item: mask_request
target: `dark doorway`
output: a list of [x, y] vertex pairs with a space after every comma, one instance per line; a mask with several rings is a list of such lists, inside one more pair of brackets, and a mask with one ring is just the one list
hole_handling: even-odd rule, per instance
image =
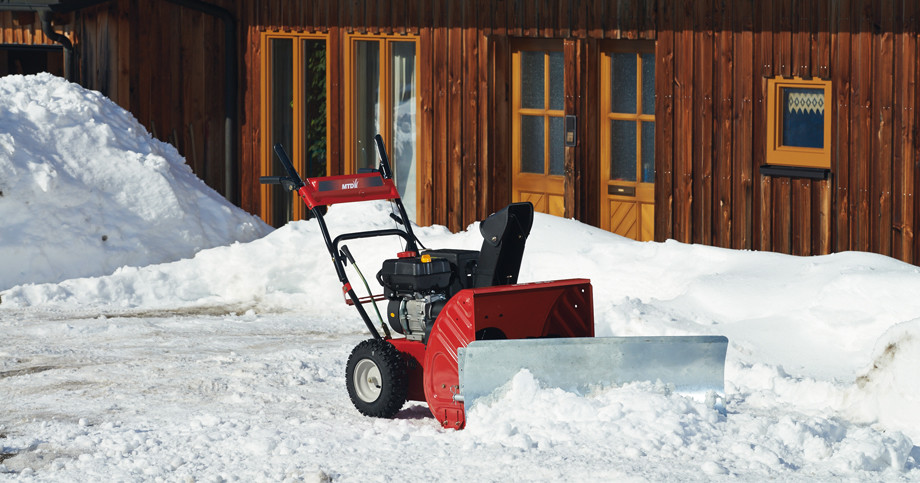
[[13, 75], [27, 75], [48, 72], [57, 76], [64, 77], [63, 47], [57, 46], [31, 46], [3, 44], [0, 48], [0, 76]]

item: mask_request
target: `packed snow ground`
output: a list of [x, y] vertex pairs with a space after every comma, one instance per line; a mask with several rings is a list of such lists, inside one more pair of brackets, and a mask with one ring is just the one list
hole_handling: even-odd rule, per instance
[[[350, 405], [344, 386], [344, 365], [351, 348], [367, 336], [362, 323], [344, 302], [315, 222], [295, 222], [256, 241], [201, 251], [192, 259], [139, 268], [122, 268], [111, 276], [68, 280], [57, 284], [17, 286], [0, 294], [0, 326], [5, 334], [0, 371], [4, 468], [11, 477], [41, 480], [79, 479], [84, 475], [118, 479], [291, 479], [360, 481], [402, 478], [414, 481], [449, 479], [502, 480], [514, 475], [526, 480], [705, 479], [723, 476], [740, 478], [919, 480], [918, 365], [920, 361], [920, 309], [913, 295], [920, 287], [917, 268], [874, 255], [852, 253], [810, 258], [725, 250], [677, 243], [637, 243], [569, 220], [537, 215], [522, 274], [524, 281], [583, 276], [593, 279], [598, 335], [726, 334], [731, 340], [726, 371], [727, 413], [722, 413], [650, 383], [629, 385], [586, 397], [538, 387], [526, 373], [520, 373], [497, 401], [473, 408], [465, 431], [442, 430], [422, 403], [409, 403], [394, 421], [364, 418]], [[327, 216], [334, 231], [383, 227], [387, 220], [385, 204], [334, 206]], [[476, 248], [478, 231], [475, 227], [454, 236], [439, 227], [418, 229], [428, 247]], [[372, 267], [401, 248], [394, 243], [350, 245], [361, 266]]]
[[[30, 284], [26, 274], [8, 275], [9, 286], [0, 297], [0, 480], [45, 481], [380, 481], [384, 480], [567, 481], [742, 479], [920, 481], [920, 372], [920, 269], [888, 258], [859, 252], [807, 258], [680, 244], [635, 242], [576, 222], [538, 214], [523, 262], [521, 282], [580, 277], [593, 280], [597, 335], [723, 334], [729, 337], [724, 414], [653, 383], [635, 383], [584, 397], [538, 386], [526, 372], [519, 373], [495, 399], [473, 407], [464, 431], [442, 430], [423, 403], [411, 402], [392, 420], [365, 418], [352, 407], [344, 387], [344, 366], [351, 348], [368, 336], [354, 309], [346, 306], [315, 221], [294, 222], [259, 239], [201, 250], [192, 257], [160, 264], [119, 268], [109, 275]], [[331, 206], [327, 219], [333, 232], [392, 227], [385, 202]], [[157, 225], [126, 216], [119, 221], [158, 251], [171, 242], [164, 229], [188, 230], [200, 223], [193, 217]], [[481, 242], [476, 224], [456, 235], [439, 226], [417, 229], [427, 247], [478, 248]], [[366, 275], [402, 248], [395, 241], [348, 243]], [[29, 228], [48, 250], [68, 253], [68, 240], [82, 236], [77, 225]], [[23, 168], [36, 160], [12, 155], [19, 187], [43, 180], [43, 168]], [[244, 215], [234, 209], [202, 211], [208, 226], [235, 226]], [[98, 185], [58, 175], [55, 190], [93, 191]], [[82, 265], [101, 263], [112, 254], [81, 250], [80, 255], [63, 258]], [[148, 178], [142, 162], [122, 167], [125, 177]], [[27, 228], [0, 220], [3, 241]], [[108, 102], [84, 91], [85, 110]], [[83, 213], [106, 217], [107, 203]], [[159, 206], [160, 198], [153, 193], [139, 203]], [[44, 191], [16, 191], [32, 201]], [[45, 159], [39, 143], [34, 143], [35, 159]], [[101, 169], [87, 156], [83, 169]], [[0, 243], [2, 258], [15, 246]], [[57, 122], [51, 114], [41, 125]]]

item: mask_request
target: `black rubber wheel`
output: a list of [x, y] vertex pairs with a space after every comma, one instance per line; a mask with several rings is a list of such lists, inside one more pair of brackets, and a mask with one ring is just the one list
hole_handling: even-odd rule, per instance
[[399, 351], [386, 340], [370, 339], [362, 342], [353, 349], [346, 366], [346, 385], [349, 396], [358, 411], [367, 416], [386, 418], [394, 417], [407, 400], [408, 387], [407, 368]]

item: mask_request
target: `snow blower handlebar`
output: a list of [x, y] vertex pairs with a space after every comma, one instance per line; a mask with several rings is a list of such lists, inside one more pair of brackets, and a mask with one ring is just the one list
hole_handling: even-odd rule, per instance
[[289, 176], [260, 176], [260, 184], [281, 184], [287, 191], [296, 191], [303, 187], [304, 183], [295, 169], [280, 143], [274, 145], [274, 149], [281, 162]]
[[[310, 178], [302, 180], [280, 144], [275, 144], [274, 149], [288, 176], [260, 176], [260, 184], [279, 184], [289, 191], [296, 191], [312, 213], [319, 225], [326, 245], [345, 294], [358, 311], [373, 337], [377, 339], [381, 337], [363, 306], [364, 302], [374, 303], [374, 296], [363, 300], [356, 294], [347, 277], [344, 267], [348, 260], [347, 247], [340, 247], [341, 243], [348, 240], [386, 236], [397, 236], [403, 238], [407, 244], [404, 253], [418, 254], [418, 241], [408, 220], [408, 216], [392, 177], [392, 173], [382, 137], [378, 134], [374, 137], [381, 161], [378, 169], [365, 170], [356, 174]], [[344, 233], [332, 239], [324, 219], [322, 207], [333, 204], [387, 199], [394, 202], [400, 215], [390, 214], [403, 228]]]

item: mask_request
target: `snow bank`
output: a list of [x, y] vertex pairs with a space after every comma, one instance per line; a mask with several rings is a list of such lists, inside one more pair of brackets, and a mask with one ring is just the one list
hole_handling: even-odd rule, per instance
[[870, 423], [878, 422], [890, 427], [903, 427], [915, 442], [920, 442], [920, 369], [920, 318], [891, 327], [879, 338], [874, 352], [871, 366], [857, 380], [856, 386], [849, 395], [850, 401], [849, 412], [854, 419]]
[[[920, 317], [920, 305], [912, 301], [920, 289], [920, 269], [880, 255], [850, 252], [818, 257], [796, 257], [772, 253], [730, 250], [675, 242], [640, 243], [573, 221], [537, 213], [519, 279], [523, 282], [581, 277], [590, 278], [594, 287], [596, 331], [600, 336], [716, 334], [727, 335], [740, 361], [751, 364], [765, 363], [795, 375], [853, 380], [870, 364], [875, 341], [891, 326]], [[169, 264], [123, 269], [109, 277], [69, 280], [62, 283], [15, 287], [1, 294], [4, 306], [57, 306], [140, 310], [208, 306], [247, 307], [260, 311], [317, 309], [352, 316], [352, 309], [338, 302], [342, 295], [317, 225], [313, 220], [288, 224], [260, 241], [203, 251], [193, 258]], [[351, 231], [392, 228], [387, 202], [335, 205], [325, 217], [333, 234]], [[383, 260], [402, 250], [398, 239], [353, 240], [348, 243], [375, 293], [381, 291], [373, 277]], [[477, 222], [461, 233], [451, 235], [443, 226], [416, 228], [425, 246], [478, 249], [481, 243]], [[362, 296], [365, 289], [353, 271], [349, 274]]]
[[669, 392], [665, 387], [648, 383], [634, 383], [583, 397], [557, 389], [545, 389], [524, 369], [490, 399], [481, 400], [471, 410], [467, 429], [470, 438], [485, 444], [494, 444], [526, 451], [535, 450], [551, 451], [555, 448], [582, 445], [586, 442], [603, 442], [602, 447], [633, 461], [648, 459], [680, 466], [683, 472], [695, 470], [704, 476], [758, 474], [776, 477], [786, 472], [807, 468], [818, 473], [847, 474], [862, 472], [889, 472], [897, 474], [905, 469], [914, 445], [904, 434], [849, 425], [833, 418], [757, 409], [740, 402], [734, 402], [727, 416], [704, 403]]
[[[354, 309], [344, 304], [341, 288], [317, 223], [313, 220], [290, 223], [259, 240], [199, 251], [193, 258], [142, 267], [122, 267], [109, 276], [72, 279], [59, 283], [37, 284], [17, 286], [0, 294], [3, 307], [59, 307], [113, 312], [223, 308], [225, 312], [244, 312], [251, 309], [260, 312], [287, 310], [316, 311], [332, 316], [355, 317]], [[392, 228], [388, 203], [359, 203], [330, 207], [326, 222], [333, 234], [350, 231]], [[385, 258], [391, 258], [402, 249], [397, 239], [354, 240], [347, 243], [376, 294], [380, 290], [374, 276]], [[419, 234], [427, 240], [429, 236], [455, 238], [444, 227], [419, 228]], [[355, 274], [351, 274], [354, 284], [363, 295], [364, 288]]]
[[0, 217], [3, 221], [0, 236], [0, 290], [24, 283], [54, 282], [76, 277], [105, 275], [122, 266], [142, 266], [190, 257], [199, 250], [238, 241], [251, 241], [271, 231], [264, 223], [230, 204], [196, 177], [173, 146], [154, 139], [134, 117], [104, 96], [48, 74], [32, 76], [9, 76], [0, 78]]

